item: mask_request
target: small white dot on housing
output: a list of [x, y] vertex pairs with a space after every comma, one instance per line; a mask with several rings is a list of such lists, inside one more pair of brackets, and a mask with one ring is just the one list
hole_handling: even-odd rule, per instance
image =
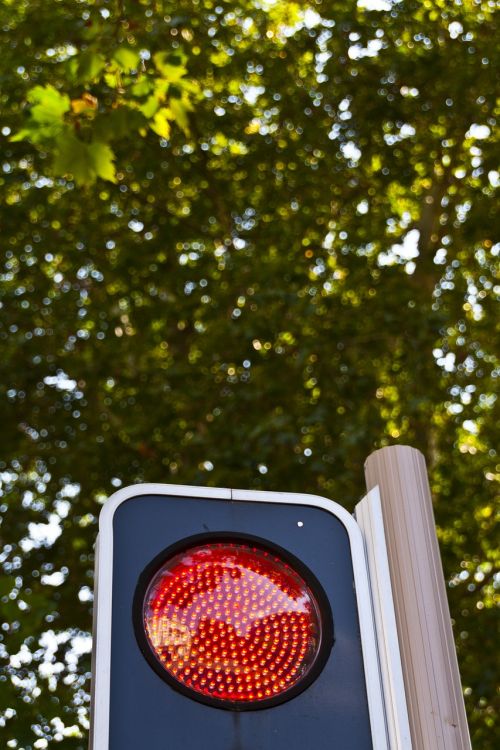
[[303, 525], [304, 525], [302, 521], [298, 521], [297, 523], [298, 527], [303, 527]]

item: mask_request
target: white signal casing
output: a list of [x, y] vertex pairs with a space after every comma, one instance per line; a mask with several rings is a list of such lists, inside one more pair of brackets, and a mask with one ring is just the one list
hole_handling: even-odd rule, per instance
[[[377, 637], [390, 637], [390, 643], [384, 645], [382, 653], [400, 654], [396, 636], [392, 629], [384, 631], [376, 627], [380, 603], [374, 606], [364, 539], [359, 523], [339, 504], [323, 497], [308, 494], [268, 492], [147, 483], [126, 487], [113, 494], [104, 505], [99, 522], [99, 532], [96, 544], [96, 564], [91, 729], [89, 750], [109, 750], [109, 740], [113, 569], [113, 518], [118, 507], [129, 499], [144, 495], [174, 496], [258, 503], [272, 503], [307, 506], [323, 509], [337, 518], [346, 529], [350, 545], [360, 631], [362, 654], [373, 750], [411, 750], [406, 738], [404, 720], [404, 699], [398, 700], [398, 711], [393, 710], [394, 695], [390, 691], [399, 684], [397, 676], [391, 681], [386, 679], [387, 670], [394, 668], [394, 664], [381, 666]], [[389, 580], [382, 584], [385, 612], [389, 611], [393, 601]], [[395, 734], [388, 726], [388, 717], [392, 723], [396, 714], [402, 726]], [[381, 581], [387, 573], [383, 566], [378, 568], [377, 581]], [[377, 544], [383, 546], [384, 542], [378, 528]], [[379, 600], [381, 595], [377, 588], [374, 599]], [[400, 745], [396, 741], [396, 737], [402, 737]], [[332, 736], [332, 750], [336, 747]], [[391, 616], [386, 614], [384, 622]]]

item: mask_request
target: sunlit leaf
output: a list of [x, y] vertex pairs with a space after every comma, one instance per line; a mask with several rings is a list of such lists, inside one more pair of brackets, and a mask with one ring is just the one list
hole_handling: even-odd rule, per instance
[[115, 156], [109, 145], [101, 142], [93, 142], [88, 146], [89, 156], [96, 176], [100, 177], [111, 182], [116, 182], [116, 171], [114, 162]]
[[30, 91], [28, 99], [32, 106], [31, 111], [31, 115], [33, 119], [40, 123], [60, 120], [70, 107], [70, 98], [65, 94], [60, 92], [52, 85], [36, 86]]
[[171, 128], [169, 120], [172, 116], [172, 113], [167, 109], [164, 108], [157, 111], [154, 116], [150, 124], [151, 129], [159, 135], [164, 138], [168, 139], [170, 135]]
[[186, 57], [180, 53], [175, 54], [164, 52], [158, 52], [153, 57], [154, 63], [164, 78], [173, 83], [177, 82], [183, 78], [186, 73], [185, 63]]
[[41, 143], [45, 140], [56, 137], [65, 127], [64, 116], [70, 109], [71, 103], [68, 96], [60, 93], [54, 86], [36, 86], [29, 92], [29, 101], [32, 105], [30, 111], [27, 125], [17, 134], [12, 137], [12, 141], [19, 141], [28, 138], [36, 143]]
[[162, 98], [157, 95], [158, 94], [153, 94], [147, 99], [145, 103], [140, 106], [140, 109], [144, 116], [149, 119], [154, 116], [158, 109], [161, 105]]
[[137, 68], [139, 61], [139, 52], [128, 47], [120, 47], [113, 53], [113, 59], [124, 72], [135, 69]]

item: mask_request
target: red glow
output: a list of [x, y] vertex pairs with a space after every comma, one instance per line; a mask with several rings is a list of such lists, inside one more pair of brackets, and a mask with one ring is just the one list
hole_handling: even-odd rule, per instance
[[302, 578], [283, 561], [270, 552], [238, 542], [219, 542], [193, 547], [167, 561], [153, 579], [146, 594], [144, 606], [144, 621], [147, 638], [161, 665], [178, 682], [204, 696], [232, 702], [253, 702], [272, 698], [290, 689], [307, 673], [314, 662], [319, 648], [321, 632], [318, 607], [310, 590]]

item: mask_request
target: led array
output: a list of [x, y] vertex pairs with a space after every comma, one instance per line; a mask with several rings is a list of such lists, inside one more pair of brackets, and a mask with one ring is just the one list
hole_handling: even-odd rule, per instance
[[317, 605], [306, 583], [287, 563], [266, 550], [238, 542], [220, 542], [191, 548], [167, 561], [156, 575], [148, 588], [144, 606], [144, 621], [146, 634], [159, 661], [171, 676], [185, 686], [205, 696], [233, 702], [259, 701], [274, 697], [291, 688], [308, 672], [316, 657], [320, 640], [320, 619]]

